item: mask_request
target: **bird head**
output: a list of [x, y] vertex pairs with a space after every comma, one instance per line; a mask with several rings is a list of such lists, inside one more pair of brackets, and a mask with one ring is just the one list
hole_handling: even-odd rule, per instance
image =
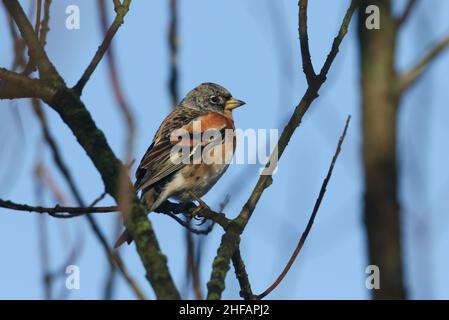
[[223, 113], [226, 111], [230, 111], [241, 106], [242, 106], [246, 103], [242, 101], [234, 98], [228, 90], [221, 86], [217, 84], [213, 83], [203, 83], [192, 90], [187, 94], [185, 98], [181, 101], [180, 106], [194, 109], [202, 111], [218, 112]]

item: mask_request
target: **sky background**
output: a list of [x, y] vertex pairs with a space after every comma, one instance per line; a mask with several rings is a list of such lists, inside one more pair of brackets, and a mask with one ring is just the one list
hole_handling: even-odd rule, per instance
[[[371, 295], [365, 287], [367, 256], [362, 213], [363, 186], [358, 55], [354, 20], [320, 94], [291, 140], [281, 160], [272, 185], [264, 194], [241, 239], [241, 248], [254, 293], [260, 293], [270, 285], [286, 264], [306, 224], [348, 114], [353, 116], [348, 135], [314, 226], [300, 255], [281, 285], [269, 295], [270, 299], [367, 299]], [[237, 127], [243, 129], [282, 129], [305, 90], [306, 85], [300, 61], [297, 22], [298, 9], [296, 0], [179, 0], [179, 88], [181, 97], [201, 82], [216, 82], [228, 88], [234, 96], [247, 102], [246, 106], [233, 112]], [[449, 299], [448, 213], [449, 209], [449, 151], [448, 144], [449, 53], [439, 57], [422, 79], [403, 99], [400, 109], [398, 143], [401, 170], [400, 195], [402, 208], [406, 284], [412, 298]], [[50, 246], [50, 268], [58, 272], [65, 265], [74, 245], [78, 248], [76, 262], [81, 272], [80, 289], [68, 292], [64, 287], [64, 274], [54, 285], [55, 296], [73, 299], [102, 299], [108, 267], [103, 250], [83, 217], [65, 220], [0, 209], [0, 299], [40, 299], [44, 298], [38, 240], [38, 222], [45, 218]], [[137, 132], [134, 158], [140, 160], [160, 123], [170, 110], [170, 99], [167, 86], [169, 74], [168, 21], [168, 1], [135, 0], [113, 42], [121, 83], [136, 120]], [[66, 196], [68, 204], [75, 205], [66, 185], [54, 167], [48, 148], [44, 147], [39, 125], [27, 100], [0, 102], [0, 198], [31, 204], [55, 205], [55, 201], [49, 191], [42, 191], [44, 200], [38, 198], [33, 173], [35, 162], [40, 159]], [[59, 0], [52, 3], [47, 49], [50, 58], [69, 86], [75, 84], [101, 42], [102, 36], [95, 2], [84, 0]], [[406, 70], [449, 29], [449, 0], [432, 0], [432, 6], [425, 6], [422, 0], [400, 34], [398, 50], [398, 70]], [[117, 155], [123, 158], [125, 131], [108, 79], [108, 70], [102, 61], [85, 88], [82, 99]], [[90, 202], [103, 192], [100, 176], [70, 131], [50, 108], [46, 107], [49, 124], [86, 202]], [[311, 52], [315, 69], [321, 67], [350, 1], [318, 0], [309, 3], [309, 33]], [[237, 215], [256, 182], [259, 165], [232, 165], [221, 180], [203, 199], [215, 210], [227, 193], [232, 199], [224, 212], [231, 218]], [[185, 287], [185, 230], [169, 217], [152, 214], [151, 219], [178, 289]], [[120, 250], [127, 267], [149, 298], [155, 298], [135, 248], [132, 244]], [[217, 226], [207, 237], [199, 236], [204, 243], [201, 270], [203, 293], [210, 275], [211, 265], [222, 234]], [[0, 11], [0, 66], [9, 68], [14, 55], [3, 7]], [[115, 239], [116, 214], [96, 214], [96, 218], [112, 246]], [[65, 8], [72, 4], [78, 5], [81, 13], [81, 29], [67, 31]], [[239, 288], [233, 272], [229, 271], [223, 298], [239, 298]], [[134, 299], [134, 294], [118, 275], [114, 299]], [[405, 1], [395, 1], [395, 9], [401, 10]], [[110, 22], [113, 17], [112, 2], [108, 1]], [[112, 204], [112, 199], [106, 198], [101, 204]], [[21, 1], [27, 9], [31, 1]]]

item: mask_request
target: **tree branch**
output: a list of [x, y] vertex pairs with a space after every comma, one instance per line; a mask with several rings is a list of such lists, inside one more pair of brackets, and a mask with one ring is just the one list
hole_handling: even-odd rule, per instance
[[284, 129], [272, 154], [265, 168], [264, 172], [260, 176], [252, 193], [242, 209], [238, 217], [229, 223], [227, 232], [222, 237], [221, 243], [214, 261], [210, 280], [208, 283], [208, 299], [219, 299], [224, 288], [225, 277], [229, 268], [230, 259], [235, 251], [238, 247], [240, 241], [240, 237], [265, 189], [272, 183], [272, 173], [278, 160], [282, 155], [287, 145], [296, 129], [300, 124], [303, 117], [318, 94], [319, 90], [326, 79], [327, 74], [338, 52], [341, 43], [347, 32], [351, 18], [355, 10], [358, 5], [359, 1], [353, 0], [345, 15], [338, 34], [334, 40], [329, 54], [322, 68], [320, 73], [308, 88], [296, 108], [287, 125]]
[[[13, 201], [0, 199], [0, 207], [1, 207], [17, 211], [40, 213], [46, 213], [56, 218], [74, 218], [83, 215], [95, 213], [110, 213], [119, 212], [120, 210], [119, 206], [103, 206], [97, 207], [93, 206], [85, 207], [81, 206], [77, 207], [72, 207], [57, 205], [53, 207], [32, 206], [25, 204], [19, 204]], [[179, 214], [189, 214], [194, 211], [196, 207], [190, 207], [187, 211], [184, 205], [167, 201], [155, 210], [155, 212], [167, 215], [173, 218], [174, 215]], [[229, 221], [224, 215], [223, 213], [216, 212], [209, 210], [204, 210], [200, 212], [196, 215], [211, 221], [221, 226], [225, 230], [227, 229]], [[174, 219], [183, 226], [185, 226], [185, 222], [178, 218]]]
[[[57, 143], [49, 129], [45, 115], [40, 103], [38, 99], [32, 99], [33, 108], [40, 123], [43, 131], [44, 138], [51, 150], [54, 162], [64, 178], [76, 200], [81, 207], [85, 205], [80, 192], [76, 185], [74, 180], [68, 168], [63, 159]], [[117, 265], [121, 274], [139, 299], [143, 300], [147, 299], [134, 280], [129, 274], [120, 256], [117, 252], [114, 253], [108, 244], [106, 238], [94, 217], [90, 215], [86, 215], [86, 218], [95, 236], [96, 236], [104, 250], [111, 269], [115, 268], [114, 263]], [[89, 206], [90, 208], [96, 205], [105, 195], [104, 193]], [[59, 216], [64, 218], [68, 218], [71, 216]]]
[[308, 0], [298, 1], [299, 9], [299, 33], [300, 41], [301, 55], [303, 67], [303, 71], [306, 77], [308, 85], [311, 85], [313, 80], [317, 77], [313, 67], [309, 46], [308, 32], [307, 21], [307, 16]]
[[417, 3], [417, 1], [415, 0], [408, 0], [408, 1], [404, 10], [401, 16], [398, 17], [396, 21], [397, 26], [400, 27], [408, 20], [408, 18], [413, 10], [413, 9]]
[[[105, 213], [118, 212], [118, 206], [90, 207], [70, 207], [57, 205], [53, 207], [32, 206], [25, 204], [19, 204], [15, 202], [8, 200], [4, 200], [0, 199], [0, 207], [10, 209], [16, 211], [20, 211], [38, 213], [46, 213], [52, 216], [59, 218], [63, 217], [67, 217], [67, 213], [71, 217], [79, 216], [90, 213]], [[66, 214], [65, 216], [60, 216], [60, 214]]]
[[59, 83], [63, 83], [63, 81], [50, 61], [47, 55], [43, 49], [37, 36], [31, 24], [17, 0], [3, 0], [4, 3], [9, 13], [16, 23], [17, 26], [29, 49], [31, 59], [37, 63], [41, 78], [46, 79], [53, 80]]
[[79, 96], [81, 96], [84, 87], [88, 81], [111, 44], [111, 42], [116, 33], [124, 21], [124, 18], [128, 11], [132, 0], [126, 0], [119, 7], [115, 7], [116, 15], [114, 20], [108, 30], [102, 43], [99, 47], [91, 61], [81, 77], [73, 88], [74, 92]]
[[178, 102], [178, 74], [177, 59], [178, 47], [177, 18], [177, 0], [169, 0], [170, 18], [168, 32], [168, 40], [170, 51], [170, 69], [169, 88], [171, 100], [171, 106], [173, 110], [176, 107]]
[[286, 276], [297, 257], [301, 250], [309, 234], [314, 222], [315, 218], [325, 194], [327, 186], [332, 176], [333, 170], [341, 150], [342, 145], [346, 136], [351, 117], [352, 116], [348, 116], [343, 132], [340, 138], [335, 152], [328, 171], [326, 178], [325, 178], [321, 187], [320, 192], [307, 225], [299, 240], [299, 241], [293, 253], [284, 269], [273, 284], [267, 289], [262, 293], [256, 297], [259, 300], [264, 298], [276, 288], [284, 278]]
[[433, 60], [449, 46], [449, 34], [448, 34], [430, 50], [426, 53], [422, 59], [413, 67], [408, 71], [401, 75], [398, 80], [398, 90], [400, 94], [406, 90], [411, 86], [421, 77], [424, 72], [428, 67]]
[[237, 248], [232, 256], [232, 261], [237, 279], [239, 283], [241, 289], [240, 291], [240, 295], [243, 299], [248, 300], [254, 300], [254, 297], [246, 270], [245, 265], [241, 256], [240, 250], [241, 249]]
[[45, 47], [46, 43], [47, 35], [49, 31], [50, 8], [52, 1], [53, 0], [45, 0], [44, 5], [44, 15], [43, 19], [41, 23], [40, 30], [39, 39], [42, 47]]
[[18, 98], [41, 97], [45, 99], [51, 99], [56, 91], [43, 83], [43, 82], [37, 79], [32, 79], [18, 73], [8, 70], [4, 68], [0, 68], [0, 79], [4, 80], [0, 82], [0, 99], [13, 99]]
[[[107, 192], [119, 203], [120, 199], [119, 187], [120, 175], [123, 165], [116, 157], [109, 145], [102, 131], [98, 129], [90, 114], [76, 92], [66, 87], [63, 80], [48, 60], [47, 56], [37, 38], [31, 25], [17, 1], [13, 0], [3, 0], [19, 28], [30, 50], [31, 54], [37, 57], [40, 72], [57, 91], [53, 97], [45, 97], [44, 101], [52, 107], [69, 127], [100, 173]], [[135, 241], [138, 253], [146, 270], [147, 278], [151, 284], [158, 299], [179, 299], [179, 295], [168, 269], [166, 258], [161, 251], [151, 223], [146, 216], [146, 211], [134, 192], [130, 193], [131, 204], [131, 214], [126, 223], [127, 229]], [[131, 181], [127, 178], [128, 190], [133, 190]], [[121, 16], [127, 11], [122, 9]], [[130, 0], [124, 1], [129, 4]]]

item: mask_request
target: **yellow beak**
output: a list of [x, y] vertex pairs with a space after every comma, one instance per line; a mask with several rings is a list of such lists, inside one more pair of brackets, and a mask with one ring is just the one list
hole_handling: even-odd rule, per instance
[[244, 105], [245, 103], [244, 101], [238, 100], [232, 97], [227, 101], [226, 101], [224, 109], [227, 110], [231, 110], [239, 107]]

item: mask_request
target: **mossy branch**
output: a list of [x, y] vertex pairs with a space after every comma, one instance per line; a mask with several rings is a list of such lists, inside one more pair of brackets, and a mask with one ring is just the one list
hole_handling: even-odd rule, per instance
[[[118, 204], [119, 200], [119, 180], [123, 165], [114, 154], [103, 133], [96, 125], [89, 112], [75, 91], [66, 87], [65, 83], [49, 60], [32, 26], [17, 0], [2, 0], [16, 23], [28, 47], [33, 60], [37, 63], [42, 81], [52, 94], [43, 95], [39, 92], [35, 92], [38, 96], [55, 110], [71, 130], [97, 169], [101, 176], [107, 193], [113, 197]], [[135, 241], [139, 255], [146, 270], [147, 276], [158, 299], [179, 299], [179, 295], [168, 269], [166, 258], [161, 251], [151, 223], [147, 218], [145, 209], [138, 199], [135, 193], [129, 195], [132, 205], [131, 214], [126, 224], [127, 229]], [[122, 18], [128, 9], [125, 5], [131, 1], [125, 1], [118, 13]], [[12, 80], [4, 78], [15, 75], [3, 71], [0, 78], [7, 81]], [[129, 186], [129, 190], [133, 190], [129, 177], [126, 182]], [[26, 90], [30, 90], [33, 83], [26, 83]]]
[[[261, 174], [249, 198], [243, 207], [237, 218], [230, 222], [227, 232], [222, 237], [221, 243], [214, 261], [211, 276], [208, 285], [208, 299], [220, 299], [224, 288], [225, 278], [229, 268], [231, 257], [238, 248], [240, 241], [240, 237], [250, 219], [253, 212], [265, 189], [271, 185], [272, 179], [273, 163], [277, 163], [278, 159], [281, 157], [293, 134], [300, 124], [303, 117], [312, 103], [318, 96], [319, 90], [326, 80], [328, 72], [339, 50], [340, 45], [347, 33], [350, 22], [354, 12], [358, 6], [359, 1], [353, 0], [345, 15], [340, 27], [338, 34], [334, 39], [331, 49], [321, 70], [319, 75], [309, 74], [310, 82], [308, 87], [300, 102], [295, 109], [288, 123], [284, 129], [262, 175]], [[300, 36], [300, 41], [307, 41], [307, 37]], [[301, 1], [299, 1], [300, 10], [305, 8]], [[310, 71], [310, 66], [303, 69], [306, 72]], [[302, 60], [308, 64], [310, 59], [307, 58]], [[305, 16], [307, 12], [303, 12], [299, 14]], [[308, 47], [308, 45], [302, 47]]]

